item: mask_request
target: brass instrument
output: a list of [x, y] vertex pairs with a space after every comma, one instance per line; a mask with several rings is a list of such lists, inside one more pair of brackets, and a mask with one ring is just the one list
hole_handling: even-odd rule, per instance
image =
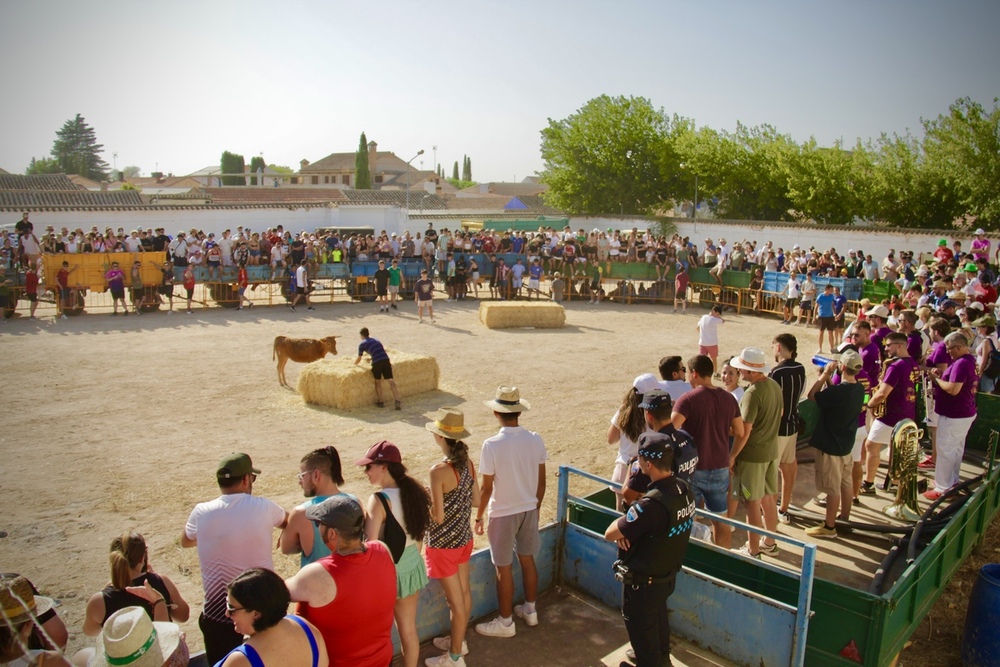
[[893, 518], [905, 521], [916, 522], [921, 515], [918, 505], [917, 467], [922, 454], [920, 442], [923, 432], [912, 419], [903, 419], [893, 427], [890, 445], [889, 477], [897, 480], [898, 487], [895, 502], [883, 509], [884, 513]]

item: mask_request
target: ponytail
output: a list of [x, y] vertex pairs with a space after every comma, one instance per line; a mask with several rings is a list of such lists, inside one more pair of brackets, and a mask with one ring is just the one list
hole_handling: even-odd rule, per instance
[[147, 550], [146, 544], [142, 535], [132, 531], [128, 531], [113, 539], [111, 543], [109, 561], [110, 559], [112, 586], [117, 590], [123, 590], [132, 583], [131, 570], [140, 566], [145, 561]]
[[406, 474], [407, 470], [403, 464], [392, 462], [385, 462], [387, 469], [400, 491], [400, 498], [402, 506], [406, 532], [416, 541], [422, 541], [430, 522], [430, 513], [431, 497], [426, 488], [414, 479]]
[[464, 441], [445, 438], [445, 441], [449, 448], [448, 461], [458, 470], [465, 468], [468, 462], [468, 448]]

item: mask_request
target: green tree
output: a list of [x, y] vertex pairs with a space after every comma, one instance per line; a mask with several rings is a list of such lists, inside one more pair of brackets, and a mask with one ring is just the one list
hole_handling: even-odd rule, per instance
[[615, 213], [638, 214], [660, 207], [662, 201], [663, 185], [660, 171], [667, 121], [662, 110], [654, 108], [647, 99], [639, 97], [611, 97], [604, 95], [589, 101], [573, 114], [562, 120], [549, 119], [548, 126], [541, 131], [541, 151], [544, 162], [542, 181], [551, 186], [546, 198], [547, 203], [572, 213]]
[[58, 163], [62, 172], [68, 174], [77, 174], [96, 181], [104, 181], [107, 177], [108, 164], [100, 158], [104, 146], [97, 143], [95, 130], [88, 125], [80, 114], [76, 114], [75, 118], [67, 121], [57, 132], [57, 136], [50, 154]]
[[252, 175], [250, 178], [250, 184], [255, 186], [258, 185], [256, 174], [259, 168], [262, 172], [266, 168], [266, 164], [262, 156], [256, 156], [251, 158], [250, 165], [250, 171]]
[[283, 174], [293, 174], [295, 170], [291, 167], [287, 166], [272, 164], [266, 166], [271, 171]]
[[372, 185], [367, 142], [365, 132], [361, 132], [358, 149], [355, 158], [355, 178], [354, 189], [371, 189]]
[[796, 212], [804, 219], [811, 219], [824, 224], [850, 224], [861, 210], [864, 197], [864, 181], [856, 177], [865, 171], [860, 161], [868, 157], [860, 145], [853, 151], [844, 151], [838, 141], [833, 148], [818, 147], [813, 137], [796, 151], [790, 150], [779, 156], [788, 177], [788, 195]]
[[983, 227], [1000, 228], [1000, 109], [995, 97], [992, 110], [988, 111], [980, 104], [968, 98], [961, 98], [951, 105], [947, 115], [940, 115], [937, 119], [923, 122], [925, 131], [924, 148], [928, 169], [944, 178], [946, 182], [942, 187], [953, 187], [960, 204], [959, 214], [976, 215]]
[[123, 178], [128, 179], [137, 178], [141, 176], [141, 168], [134, 165], [126, 166], [122, 169]]
[[25, 171], [25, 175], [55, 174], [64, 173], [61, 166], [57, 160], [53, 158], [34, 158], [34, 156]]
[[245, 174], [245, 163], [244, 156], [226, 151], [221, 154], [220, 165], [221, 174], [233, 174], [222, 177], [222, 184], [226, 186], [231, 186], [246, 185], [246, 178], [238, 174]]
[[459, 162], [455, 161], [453, 167], [452, 181], [453, 180], [460, 180], [459, 177], [459, 170], [458, 163]]
[[469, 161], [467, 156], [463, 155], [462, 165], [461, 180], [466, 181], [472, 180], [469, 176]]

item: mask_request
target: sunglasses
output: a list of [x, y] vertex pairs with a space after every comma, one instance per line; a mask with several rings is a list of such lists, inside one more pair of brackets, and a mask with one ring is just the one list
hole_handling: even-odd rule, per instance
[[227, 601], [226, 606], [226, 612], [229, 616], [238, 611], [244, 611], [246, 608], [236, 607], [231, 606]]

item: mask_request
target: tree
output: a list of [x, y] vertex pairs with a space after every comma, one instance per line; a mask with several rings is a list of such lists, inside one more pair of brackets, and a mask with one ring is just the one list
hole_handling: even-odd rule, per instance
[[545, 164], [541, 179], [551, 187], [546, 197], [547, 203], [572, 213], [644, 213], [660, 205], [662, 189], [660, 165], [667, 122], [662, 109], [655, 109], [647, 99], [639, 97], [610, 97], [605, 95], [589, 101], [575, 113], [562, 120], [549, 119], [548, 126], [542, 130], [541, 154]]
[[[250, 178], [250, 185], [258, 185], [256, 175], [259, 169], [262, 173], [265, 168], [266, 164], [262, 156], [256, 156], [251, 158], [250, 165], [250, 171], [252, 175]], [[262, 182], [263, 178], [261, 178]]]
[[238, 174], [245, 174], [245, 163], [244, 156], [232, 153], [228, 151], [224, 151], [221, 156], [220, 163], [220, 170], [222, 174], [232, 174], [222, 177], [222, 185], [233, 186], [246, 185], [246, 178]]
[[459, 162], [455, 161], [453, 166], [453, 170], [452, 179], [458, 181], [456, 180], [460, 180], [459, 177], [459, 170], [458, 163]]
[[89, 126], [80, 114], [76, 114], [75, 118], [67, 121], [58, 132], [50, 154], [58, 163], [62, 173], [79, 175], [97, 181], [104, 181], [107, 177], [108, 164], [101, 159], [100, 155], [103, 150], [103, 145], [97, 143], [95, 130]]
[[471, 162], [471, 157], [470, 157], [468, 158], [467, 159], [467, 179], [465, 180], [473, 181]]
[[271, 171], [283, 174], [294, 174], [294, 169], [289, 166], [278, 165], [274, 164], [270, 164], [266, 167]]
[[132, 165], [123, 167], [122, 172], [124, 179], [130, 179], [137, 178], [141, 176], [141, 169], [137, 166]]
[[981, 219], [983, 227], [990, 226], [995, 229], [1000, 225], [1000, 111], [996, 97], [992, 111], [987, 112], [982, 105], [967, 98], [961, 98], [949, 107], [949, 113], [931, 121], [923, 121], [925, 132], [924, 148], [928, 169], [942, 177], [949, 187], [953, 187], [960, 203], [960, 214], [969, 214]]
[[372, 185], [367, 142], [365, 131], [360, 134], [359, 146], [355, 158], [355, 189], [371, 189]]
[[35, 158], [33, 157], [25, 172], [26, 175], [55, 174], [64, 173], [58, 161], [52, 158]]
[[864, 181], [855, 175], [864, 171], [861, 161], [868, 158], [860, 144], [854, 151], [843, 151], [838, 141], [833, 148], [819, 147], [813, 137], [796, 151], [788, 151], [779, 157], [788, 176], [788, 195], [794, 209], [803, 219], [811, 219], [824, 224], [851, 224], [862, 208]]

